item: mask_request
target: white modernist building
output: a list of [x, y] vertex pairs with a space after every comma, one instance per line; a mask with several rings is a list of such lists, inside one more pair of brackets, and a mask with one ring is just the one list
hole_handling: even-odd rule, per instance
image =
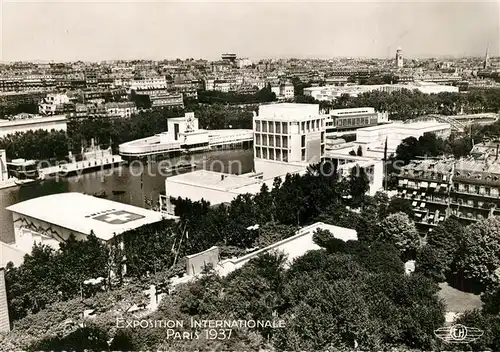
[[306, 167], [312, 163], [319, 162], [324, 151], [324, 128], [326, 115], [320, 115], [318, 104], [303, 104], [281, 103], [260, 106], [258, 115], [254, 115], [254, 162], [255, 172], [241, 175], [233, 175], [204, 170], [197, 171], [166, 178], [165, 185], [166, 193], [164, 209], [169, 213], [174, 213], [168, 198], [186, 197], [194, 201], [204, 200], [209, 201], [212, 205], [230, 202], [240, 194], [249, 193], [253, 194], [258, 193], [264, 183], [271, 189], [275, 178], [279, 177], [283, 179], [288, 174], [306, 173]]
[[304, 89], [304, 95], [310, 96], [319, 101], [332, 101], [338, 98], [344, 94], [346, 94], [352, 97], [356, 97], [363, 93], [375, 91], [380, 91], [389, 93], [405, 89], [410, 90], [417, 90], [425, 94], [436, 94], [444, 92], [457, 93], [459, 92], [459, 88], [454, 86], [442, 85], [433, 82], [421, 81], [415, 81], [417, 82], [408, 83], [376, 85], [358, 85], [336, 86], [310, 87]]
[[320, 114], [318, 104], [305, 104], [283, 103], [279, 104], [260, 105], [259, 114], [255, 116], [253, 121], [254, 137], [254, 159], [256, 172], [265, 172], [266, 169], [276, 167], [281, 163], [287, 163], [305, 166], [315, 162], [319, 162], [324, 153], [325, 141], [325, 115]]
[[369, 189], [367, 193], [371, 196], [373, 196], [379, 191], [383, 189], [384, 171], [384, 165], [383, 161], [372, 157], [355, 156], [347, 154], [344, 154], [333, 151], [327, 151], [323, 159], [326, 162], [334, 162], [337, 167], [337, 171], [341, 177], [350, 177], [354, 169], [358, 173], [362, 168], [368, 177], [369, 183]]
[[59, 131], [61, 130], [66, 131], [67, 127], [67, 119], [65, 115], [57, 115], [44, 117], [38, 116], [24, 119], [8, 120], [0, 120], [0, 138], [1, 138], [9, 134], [14, 134], [17, 132], [26, 132], [30, 130], [44, 130], [48, 131], [53, 130]]
[[6, 209], [12, 212], [14, 226], [15, 242], [13, 246], [21, 252], [30, 253], [35, 243], [43, 244], [58, 249], [60, 242], [64, 242], [73, 234], [77, 240], [85, 240], [91, 233], [104, 242], [110, 241], [123, 232], [134, 229], [147, 224], [158, 222], [165, 218], [161, 213], [125, 204], [78, 193], [63, 193], [36, 198], [12, 205]]
[[435, 120], [405, 123], [398, 122], [363, 128], [356, 130], [356, 140], [354, 143], [356, 149], [360, 146], [364, 156], [370, 156], [383, 159], [386, 139], [387, 145], [388, 156], [395, 152], [397, 147], [405, 138], [412, 137], [418, 138], [427, 133], [433, 133], [440, 137], [445, 138], [449, 136], [451, 132], [451, 126], [449, 123], [439, 122]]
[[167, 131], [153, 136], [124, 143], [119, 146], [119, 153], [123, 156], [141, 156], [174, 152], [207, 150], [216, 147], [233, 144], [240, 144], [251, 141], [254, 133], [250, 130], [240, 129], [210, 130], [199, 129], [199, 123], [193, 112], [185, 113], [184, 117], [171, 118], [167, 119]]

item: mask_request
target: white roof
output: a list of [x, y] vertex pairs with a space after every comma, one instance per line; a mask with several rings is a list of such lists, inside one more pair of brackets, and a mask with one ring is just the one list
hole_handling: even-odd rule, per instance
[[260, 105], [257, 119], [277, 119], [289, 121], [293, 121], [311, 118], [319, 116], [319, 104], [311, 104], [289, 103], [275, 103], [273, 104]]
[[130, 205], [73, 192], [50, 195], [36, 198], [12, 205], [5, 209], [15, 213], [36, 219], [77, 232], [88, 235], [93, 231], [97, 238], [108, 240], [116, 235], [135, 228], [162, 220], [163, 216], [161, 213]]
[[257, 257], [263, 253], [271, 251], [281, 251], [287, 256], [287, 265], [293, 262], [293, 260], [307, 253], [308, 251], [322, 248], [314, 242], [313, 237], [314, 232], [318, 229], [326, 230], [330, 231], [335, 238], [345, 241], [353, 240], [357, 240], [357, 234], [356, 230], [318, 222], [311, 225], [304, 227], [297, 231], [295, 235], [272, 244], [269, 246], [250, 253], [235, 259], [228, 259], [220, 262], [215, 269], [220, 275], [224, 276], [241, 267], [250, 260]]
[[235, 189], [252, 184], [261, 183], [260, 181], [254, 178], [250, 178], [245, 176], [235, 175], [217, 172], [202, 169], [186, 173], [177, 175], [167, 178], [167, 183], [178, 183], [203, 187], [214, 189], [229, 191]]

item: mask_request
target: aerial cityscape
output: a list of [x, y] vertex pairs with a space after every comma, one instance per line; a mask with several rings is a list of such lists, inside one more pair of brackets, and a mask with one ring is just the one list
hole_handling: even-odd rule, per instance
[[2, 4], [0, 80], [0, 351], [500, 351], [500, 5], [493, 2], [252, 2], [6, 2]]

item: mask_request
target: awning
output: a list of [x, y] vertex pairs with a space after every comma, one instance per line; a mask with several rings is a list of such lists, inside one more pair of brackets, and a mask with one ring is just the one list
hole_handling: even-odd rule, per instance
[[416, 213], [415, 216], [420, 217], [423, 215], [419, 213]]
[[443, 216], [439, 217], [438, 221], [439, 220], [440, 221], [444, 220], [444, 218]]
[[425, 188], [429, 187], [428, 182], [422, 181], [424, 182], [420, 182], [420, 186], [421, 188]]
[[417, 195], [417, 191], [413, 191], [413, 195]]
[[426, 194], [427, 193], [423, 192], [422, 191], [421, 196], [425, 196]]
[[412, 206], [416, 207], [417, 206], [417, 202], [415, 200], [412, 204]]
[[424, 205], [427, 203], [423, 202], [420, 204], [420, 208], [421, 206], [422, 208], [426, 206]]
[[434, 183], [431, 183], [429, 187], [432, 188], [436, 188], [437, 187], [437, 183], [433, 182]]
[[434, 219], [434, 215], [432, 214], [430, 214], [429, 217], [429, 219]]
[[406, 189], [402, 191], [402, 194], [406, 194], [407, 190]]

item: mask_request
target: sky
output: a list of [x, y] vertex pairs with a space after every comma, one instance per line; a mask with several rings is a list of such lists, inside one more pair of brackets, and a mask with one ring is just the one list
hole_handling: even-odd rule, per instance
[[239, 56], [253, 59], [289, 57], [306, 58], [357, 57], [393, 57], [397, 47], [401, 47], [406, 58], [454, 56], [483, 56], [488, 45], [490, 56], [499, 56], [500, 34], [500, 3], [496, 1], [413, 1], [355, 2], [349, 1], [312, 2], [256, 1], [249, 2], [227, 1], [217, 2], [129, 1], [81, 1], [1, 0], [0, 61], [85, 61], [147, 59], [203, 58], [213, 60], [219, 58], [221, 53], [234, 52]]

